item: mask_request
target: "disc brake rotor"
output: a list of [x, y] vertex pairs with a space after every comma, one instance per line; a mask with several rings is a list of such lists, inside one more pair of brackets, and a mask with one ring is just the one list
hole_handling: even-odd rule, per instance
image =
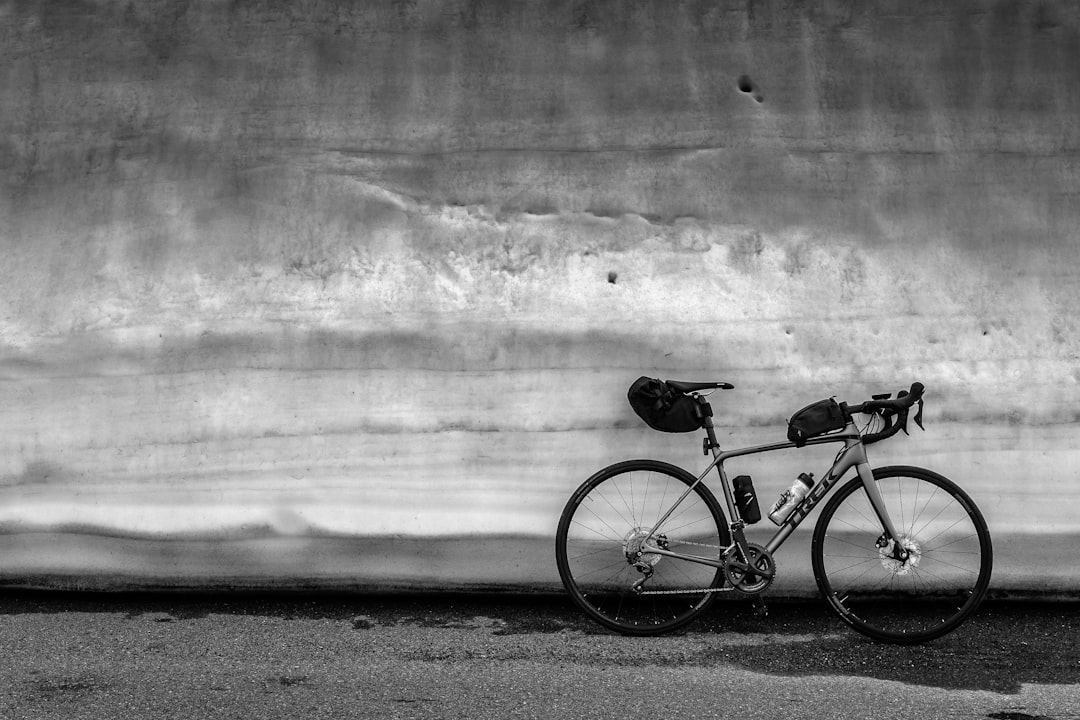
[[663, 558], [660, 554], [647, 552], [650, 545], [662, 549], [668, 549], [668, 540], [663, 534], [653, 536], [651, 543], [645, 543], [649, 536], [649, 529], [638, 527], [631, 530], [625, 537], [623, 543], [623, 550], [628, 563], [634, 565], [650, 567], [654, 566]]
[[891, 541], [878, 548], [881, 564], [885, 569], [895, 575], [906, 576], [919, 566], [922, 552], [921, 547], [913, 538], [903, 536], [900, 540], [901, 546], [907, 551], [908, 555], [907, 559], [902, 561], [894, 556], [894, 545]]

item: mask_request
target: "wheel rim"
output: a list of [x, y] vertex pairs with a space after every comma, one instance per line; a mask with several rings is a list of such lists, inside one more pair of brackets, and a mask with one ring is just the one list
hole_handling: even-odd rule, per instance
[[930, 473], [910, 472], [879, 476], [877, 484], [900, 539], [886, 542], [868, 497], [857, 480], [843, 487], [825, 510], [814, 539], [814, 567], [820, 588], [831, 605], [853, 626], [872, 637], [895, 642], [920, 642], [945, 634], [960, 624], [981, 601], [989, 581], [991, 554], [986, 524], [970, 499], [950, 481]]
[[[648, 550], [659, 548], [718, 560], [727, 544], [727, 530], [716, 500], [703, 488], [690, 494], [647, 543], [644, 537], [694, 480], [658, 464], [654, 466], [634, 466], [606, 471], [582, 487], [568, 505], [559, 529], [558, 558], [564, 585], [581, 607], [602, 624], [622, 632], [637, 634], [653, 634], [668, 631], [688, 622], [708, 604], [713, 594], [704, 590], [722, 586], [723, 574], [717, 568], [667, 557]], [[640, 594], [634, 591], [634, 584], [643, 581]]]

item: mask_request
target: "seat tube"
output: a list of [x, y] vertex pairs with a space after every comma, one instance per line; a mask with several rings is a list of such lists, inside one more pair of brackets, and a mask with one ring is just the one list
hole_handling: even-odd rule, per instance
[[727, 510], [729, 523], [741, 521], [731, 488], [724, 469], [722, 456], [715, 434], [712, 418], [705, 418], [704, 428], [707, 434], [707, 442], [713, 456], [716, 469], [720, 479], [720, 484], [724, 494], [725, 503]]
[[870, 502], [881, 523], [883, 528], [888, 535], [890, 539], [899, 541], [900, 536], [885, 506], [883, 498], [874, 478], [872, 469], [868, 462], [862, 462], [857, 465], [857, 471], [862, 482]]

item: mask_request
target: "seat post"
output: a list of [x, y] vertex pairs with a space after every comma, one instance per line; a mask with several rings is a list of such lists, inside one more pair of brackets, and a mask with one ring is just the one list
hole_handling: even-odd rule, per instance
[[695, 399], [698, 404], [698, 413], [707, 436], [704, 442], [704, 454], [708, 455], [711, 450], [714, 454], [719, 447], [716, 439], [714, 429], [713, 414], [711, 406], [703, 396], [695, 396]]

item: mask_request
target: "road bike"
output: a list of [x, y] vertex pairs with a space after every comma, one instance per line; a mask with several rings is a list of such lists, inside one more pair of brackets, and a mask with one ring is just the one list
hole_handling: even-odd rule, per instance
[[[556, 532], [556, 558], [562, 583], [576, 604], [591, 618], [608, 628], [629, 635], [656, 635], [679, 629], [704, 612], [720, 592], [734, 591], [753, 598], [759, 615], [767, 614], [762, 596], [776, 577], [775, 553], [815, 508], [829, 497], [813, 529], [811, 559], [816, 584], [829, 608], [855, 630], [878, 641], [907, 644], [925, 642], [953, 631], [974, 613], [986, 594], [992, 570], [992, 543], [985, 519], [967, 493], [941, 474], [915, 466], [870, 467], [865, 447], [907, 430], [909, 410], [918, 404], [915, 421], [921, 428], [924, 387], [918, 382], [893, 398], [890, 392], [854, 406], [832, 400], [814, 404], [836, 414], [835, 420], [808, 431], [809, 437], [790, 434], [787, 441], [723, 451], [717, 442], [708, 393], [734, 388], [729, 384], [654, 380], [667, 394], [662, 404], [693, 408], [693, 423], [704, 431], [703, 451], [714, 458], [698, 476], [665, 462], [640, 458], [610, 465], [586, 480], [567, 502]], [[829, 443], [842, 444], [829, 470], [817, 482], [804, 474], [805, 497], [785, 493], [770, 516], [779, 528], [765, 545], [748, 542], [744, 529], [761, 518], [750, 480], [745, 475], [730, 482], [723, 464], [732, 458]], [[724, 503], [720, 505], [704, 478], [716, 469]], [[854, 468], [855, 475], [841, 485], [845, 473]]]

